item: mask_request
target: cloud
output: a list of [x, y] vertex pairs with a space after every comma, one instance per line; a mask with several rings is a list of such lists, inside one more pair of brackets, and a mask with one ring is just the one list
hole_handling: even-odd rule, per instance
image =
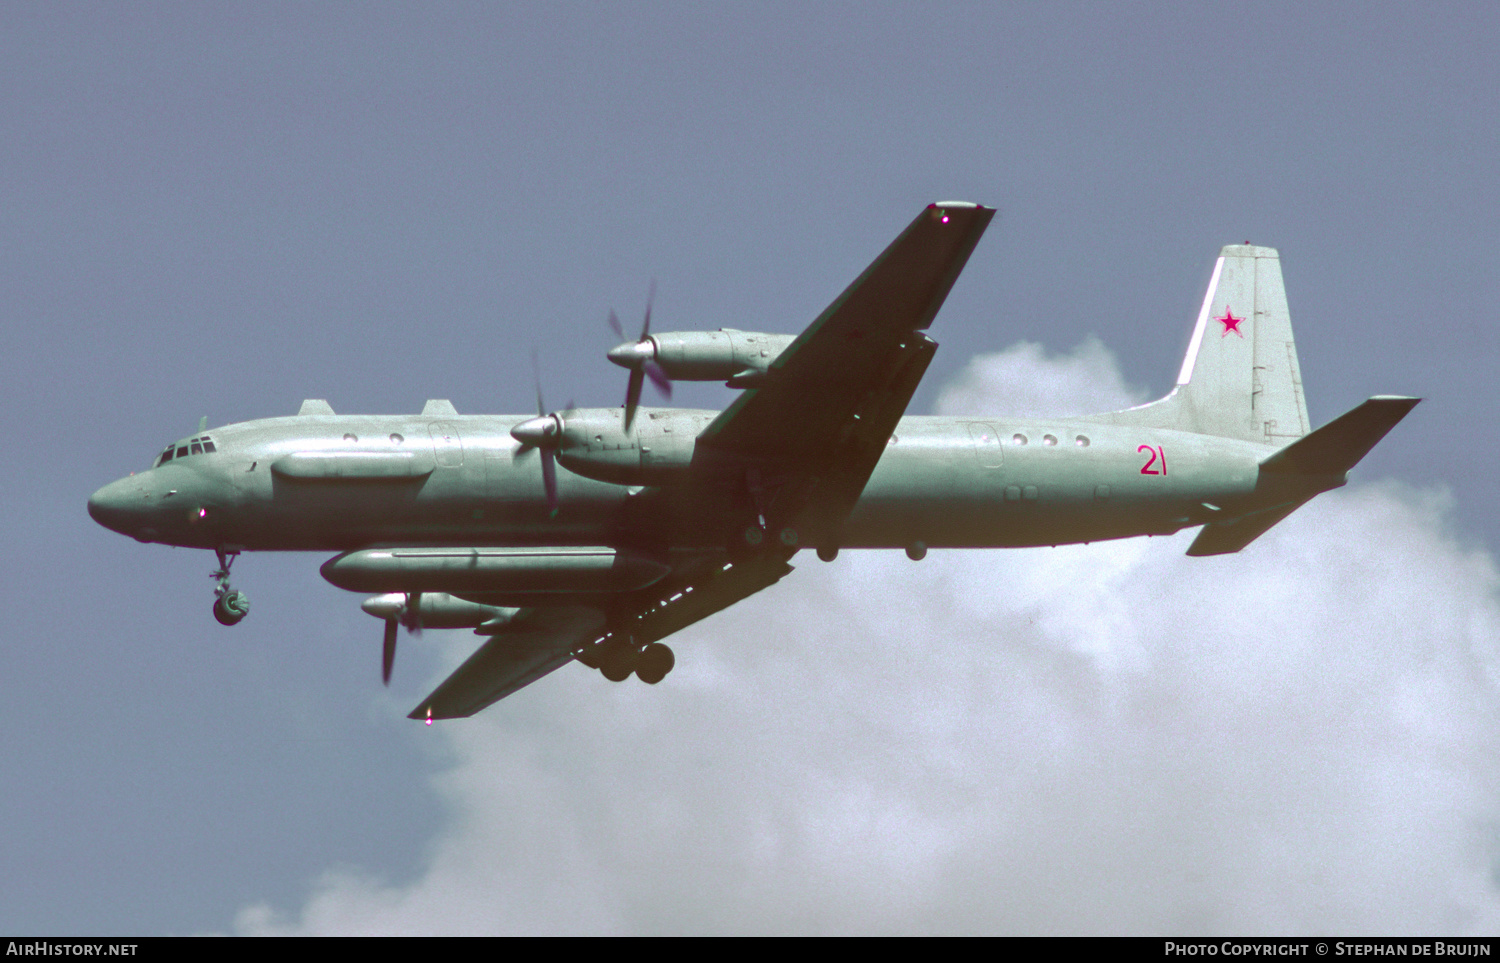
[[[1453, 536], [1446, 495], [1381, 481], [1321, 496], [1239, 555], [1195, 560], [1182, 555], [1193, 534], [1053, 549], [932, 553], [918, 564], [897, 553], [846, 553], [830, 565], [802, 556], [785, 582], [675, 637], [678, 668], [662, 685], [612, 684], [574, 665], [473, 719], [437, 728], [453, 762], [436, 780], [450, 815], [419, 878], [399, 885], [345, 869], [330, 871], [296, 913], [250, 906], [234, 922], [238, 933], [1129, 933], [1134, 934], [1491, 933], [1500, 927], [1500, 603], [1493, 557]], [[1088, 410], [1138, 402], [1102, 345], [1093, 340], [1055, 359], [1030, 344], [976, 361], [941, 397], [946, 410]]]
[[1134, 406], [1149, 400], [1144, 392], [1125, 383], [1113, 354], [1096, 336], [1089, 336], [1069, 354], [1049, 357], [1043, 345], [1023, 340], [1004, 352], [975, 357], [956, 378], [942, 389], [937, 404], [937, 413], [953, 415], [1008, 415], [1018, 417], [1034, 417], [1082, 415]]

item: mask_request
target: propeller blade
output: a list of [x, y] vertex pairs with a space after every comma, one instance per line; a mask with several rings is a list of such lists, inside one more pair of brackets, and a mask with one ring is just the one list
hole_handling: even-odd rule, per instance
[[[561, 443], [562, 416], [551, 416], [548, 424], [540, 424], [541, 420], [548, 417], [543, 399], [537, 350], [533, 349], [532, 356], [537, 398], [538, 419], [511, 430], [513, 435], [523, 442], [523, 451], [533, 425], [543, 434], [530, 443], [540, 452], [543, 480], [550, 517], [556, 517], [559, 510], [555, 457], [554, 448]], [[574, 402], [570, 399], [564, 411], [572, 411]], [[618, 327], [618, 319], [611, 314], [611, 323]], [[517, 435], [519, 429], [522, 435]]]
[[538, 353], [535, 347], [533, 348], [531, 354], [533, 365], [534, 379], [537, 401], [537, 413], [539, 417], [545, 415], [546, 411], [543, 399], [539, 365]]
[[669, 400], [672, 395], [672, 383], [670, 378], [655, 360], [647, 362], [644, 366], [644, 371], [658, 391]]
[[[640, 337], [635, 341], [621, 344], [607, 353], [610, 360], [630, 370], [625, 403], [625, 431], [630, 430], [640, 403], [645, 377], [649, 377], [658, 391], [667, 398], [671, 399], [671, 379], [655, 359], [657, 347], [650, 339], [650, 326], [657, 282], [653, 278], [650, 284]], [[611, 309], [609, 316], [609, 326], [623, 340], [624, 334], [616, 313]]]
[[643, 367], [635, 367], [630, 372], [625, 403], [625, 416], [624, 429], [628, 433], [632, 425], [640, 400], [645, 374]]
[[608, 318], [608, 324], [610, 328], [621, 342], [625, 339], [623, 328], [614, 310], [611, 308]]
[[545, 448], [541, 450], [543, 480], [546, 494], [549, 512], [549, 517], [556, 517], [559, 511], [559, 506], [554, 452], [550, 449]]
[[388, 618], [385, 623], [382, 658], [382, 677], [385, 685], [389, 687], [396, 652], [398, 629], [397, 618]]

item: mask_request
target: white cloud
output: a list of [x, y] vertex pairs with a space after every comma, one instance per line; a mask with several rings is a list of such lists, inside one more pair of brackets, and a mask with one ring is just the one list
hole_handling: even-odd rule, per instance
[[[248, 907], [235, 923], [237, 932], [1032, 933], [1491, 933], [1500, 927], [1500, 664], [1496, 566], [1488, 553], [1459, 543], [1447, 528], [1451, 508], [1443, 494], [1379, 482], [1321, 496], [1238, 555], [1196, 560], [1182, 555], [1192, 535], [1053, 549], [933, 553], [917, 564], [898, 553], [846, 553], [830, 566], [799, 555], [795, 576], [673, 639], [679, 667], [663, 685], [612, 684], [574, 665], [473, 719], [425, 731], [447, 741], [454, 760], [437, 784], [452, 813], [420, 878], [397, 887], [344, 870], [330, 872], [297, 914]], [[1082, 410], [1136, 403], [1102, 344], [1087, 342], [1072, 355], [1048, 360], [1034, 344], [975, 361], [941, 401], [946, 410]]]
[[1097, 337], [1089, 336], [1069, 354], [1049, 357], [1043, 345], [1025, 340], [1002, 352], [973, 358], [956, 379], [943, 387], [937, 403], [937, 413], [956, 415], [1007, 415], [1017, 417], [1034, 417], [1083, 415], [1129, 407], [1149, 400], [1144, 392], [1125, 383], [1113, 354]]

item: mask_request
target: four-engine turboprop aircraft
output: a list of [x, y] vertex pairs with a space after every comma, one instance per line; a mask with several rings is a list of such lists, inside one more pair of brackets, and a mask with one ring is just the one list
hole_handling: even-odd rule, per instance
[[[830, 561], [843, 548], [902, 548], [915, 560], [930, 548], [1039, 546], [1158, 534], [1202, 525], [1189, 555], [1236, 552], [1314, 496], [1345, 483], [1347, 473], [1419, 400], [1381, 396], [1310, 432], [1277, 251], [1262, 247], [1227, 245], [1215, 265], [1175, 388], [1157, 402], [1118, 412], [1044, 419], [908, 417], [903, 414], [937, 347], [926, 331], [995, 212], [976, 204], [931, 204], [799, 337], [732, 331], [650, 334], [615, 348], [609, 359], [632, 370], [623, 408], [546, 411], [520, 416], [459, 415], [447, 401], [432, 401], [416, 416], [337, 415], [325, 401], [305, 401], [299, 414], [203, 430], [162, 450], [150, 470], [113, 482], [89, 499], [89, 513], [103, 525], [143, 541], [214, 550], [219, 558], [214, 614], [225, 625], [243, 619], [249, 604], [229, 583], [229, 567], [240, 551], [337, 551], [320, 571], [334, 586], [373, 594], [363, 608], [385, 621], [384, 672], [388, 682], [399, 626], [470, 627], [487, 640], [410, 714], [427, 720], [470, 715], [575, 659], [615, 680], [661, 681], [675, 660], [661, 639], [779, 581], [803, 547]], [[723, 380], [744, 392], [723, 412], [640, 407], [645, 376], [664, 386], [672, 379]]]

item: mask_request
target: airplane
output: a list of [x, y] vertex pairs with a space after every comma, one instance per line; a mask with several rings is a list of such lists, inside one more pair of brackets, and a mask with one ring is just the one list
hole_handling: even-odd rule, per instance
[[[104, 486], [87, 503], [96, 522], [140, 540], [216, 552], [214, 616], [228, 626], [246, 617], [249, 600], [230, 583], [230, 567], [242, 551], [334, 551], [320, 573], [340, 589], [372, 594], [362, 607], [385, 623], [381, 671], [388, 686], [400, 628], [470, 628], [485, 641], [409, 714], [422, 721], [470, 716], [575, 659], [610, 680], [660, 683], [676, 659], [662, 639], [784, 579], [805, 547], [829, 562], [843, 549], [902, 549], [915, 561], [932, 548], [1033, 547], [1173, 533], [1201, 525], [1188, 555], [1236, 553], [1319, 493], [1344, 485], [1352, 467], [1421, 399], [1378, 395], [1314, 431], [1310, 427], [1277, 250], [1245, 244], [1224, 246], [1218, 257], [1175, 385], [1163, 399], [1121, 411], [1051, 418], [907, 416], [904, 412], [938, 346], [926, 332], [996, 212], [971, 202], [930, 204], [800, 336], [731, 330], [650, 333], [650, 299], [640, 336], [609, 351], [609, 360], [630, 370], [624, 406], [546, 411], [538, 382], [536, 415], [460, 415], [448, 401], [430, 400], [419, 415], [339, 415], [324, 400], [305, 400], [297, 414], [205, 429], [163, 448], [150, 469]], [[742, 391], [724, 411], [645, 407], [639, 402], [647, 378], [664, 390], [675, 380], [719, 380]]]

